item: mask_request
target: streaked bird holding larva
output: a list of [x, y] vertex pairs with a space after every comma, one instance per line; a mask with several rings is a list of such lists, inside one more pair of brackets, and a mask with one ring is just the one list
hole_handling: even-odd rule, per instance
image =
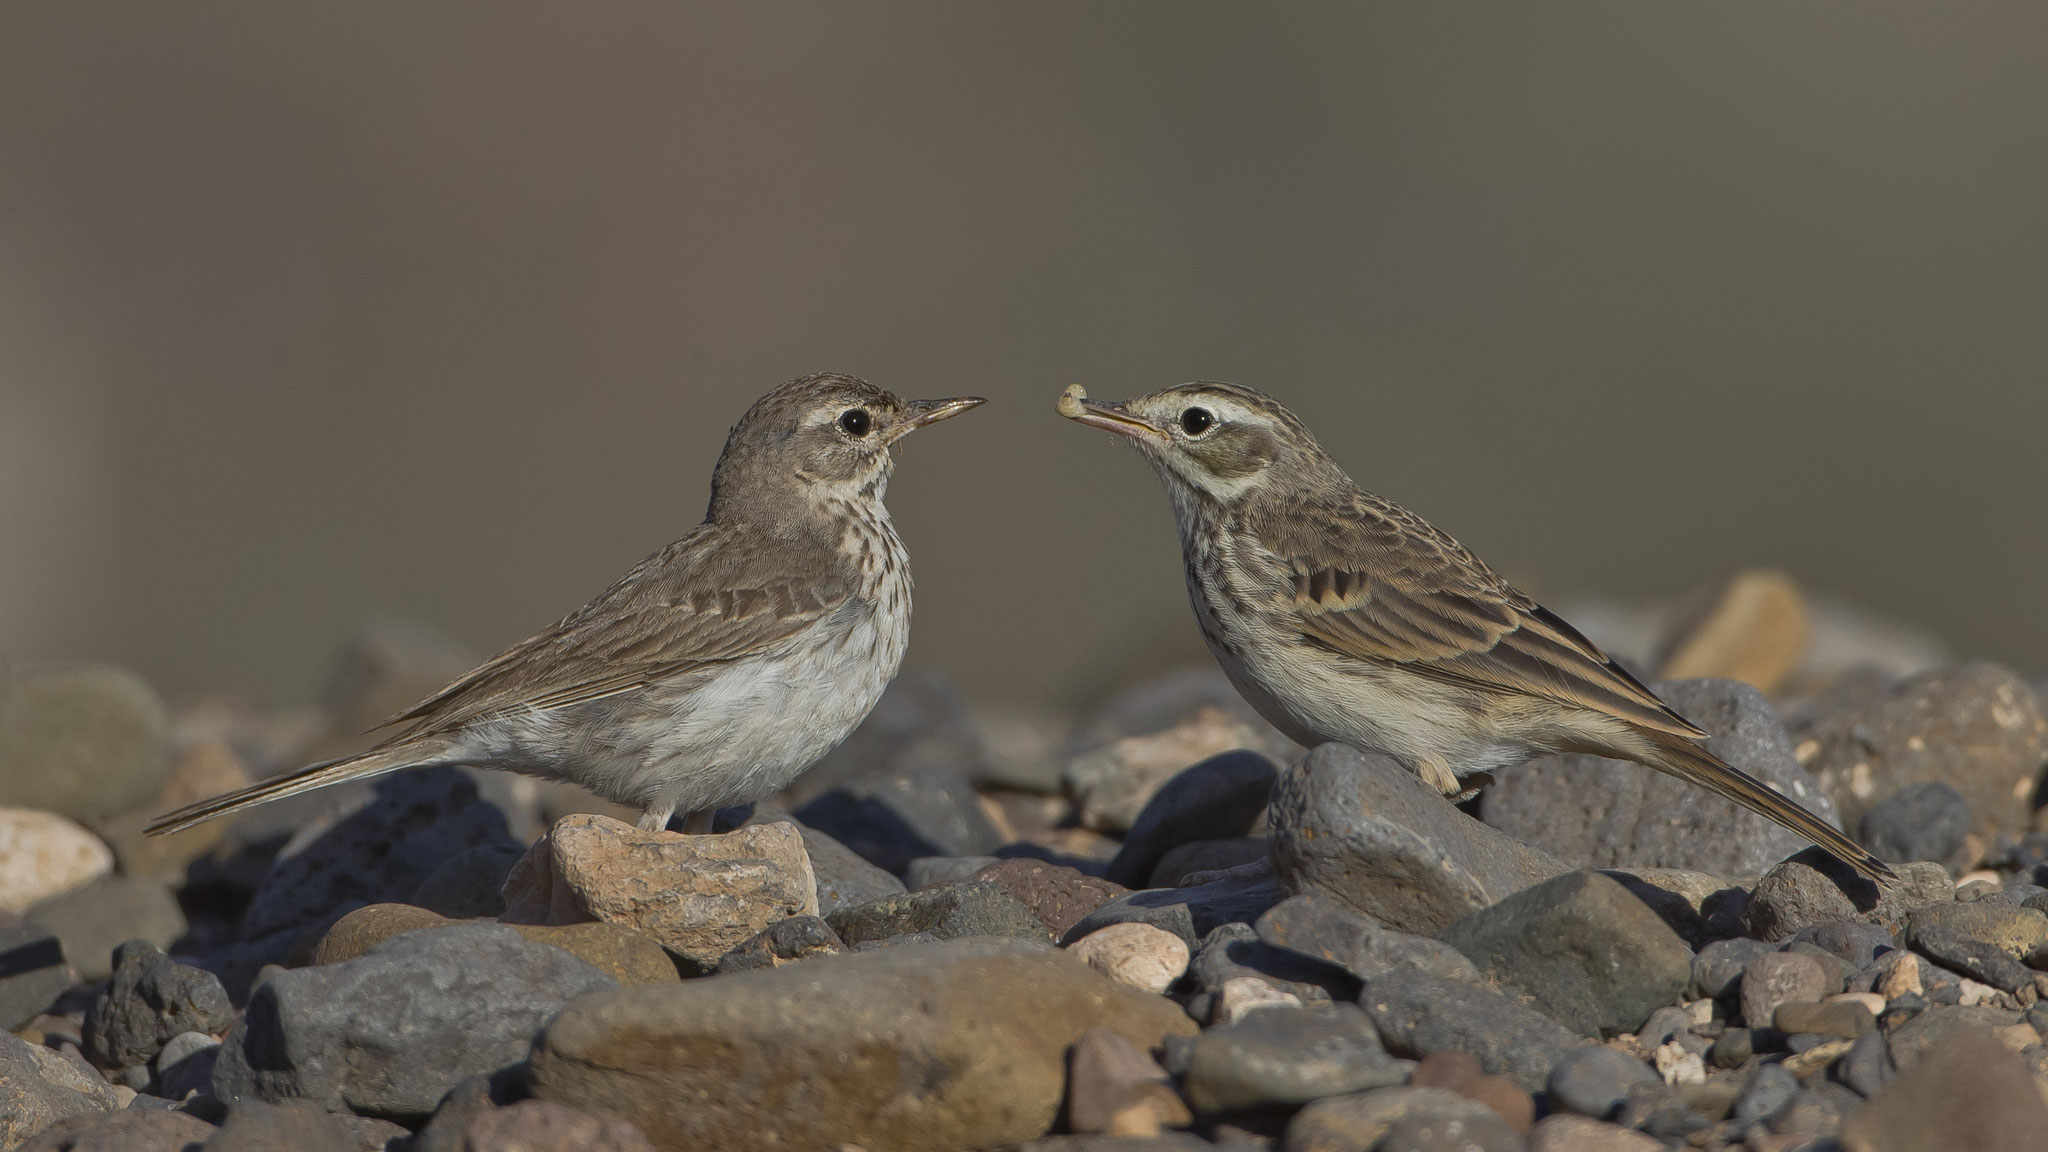
[[1708, 789], [1797, 833], [1875, 880], [1894, 880], [1891, 869], [1828, 823], [1705, 749], [1706, 736], [1567, 623], [1512, 586], [1465, 547], [1412, 512], [1357, 486], [1295, 415], [1264, 393], [1229, 384], [1191, 382], [1120, 403], [1091, 402], [1079, 386], [1068, 387], [1056, 406], [1061, 416], [1120, 435], [1150, 463], [1168, 490], [1182, 542], [1187, 586], [1203, 637], [1235, 687], [1269, 722], [1303, 745], [1338, 742], [1394, 755], [1447, 796], [1469, 795], [1494, 772], [1541, 752], [1577, 752], [1630, 760]]
[[845, 739], [868, 714], [901, 664], [911, 619], [911, 582], [907, 556], [882, 499], [894, 465], [891, 449], [903, 436], [984, 403], [977, 397], [908, 401], [851, 376], [820, 374], [789, 381], [758, 400], [732, 429], [713, 474], [708, 512], [700, 526], [637, 565], [609, 589], [553, 626], [511, 647], [389, 722], [398, 733], [370, 752], [314, 765], [166, 814], [148, 828], [157, 835], [312, 789], [419, 766], [478, 766], [565, 781], [642, 812], [641, 828], [663, 829], [675, 813], [696, 814], [691, 826], [707, 830], [712, 810], [772, 795]]

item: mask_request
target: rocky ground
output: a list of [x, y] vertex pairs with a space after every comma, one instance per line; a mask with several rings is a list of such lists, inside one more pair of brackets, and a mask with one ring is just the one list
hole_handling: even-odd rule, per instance
[[1155, 1152], [1212, 1148], [1298, 1152], [1627, 1152], [1665, 1148], [1883, 1152], [2048, 1149], [2048, 821], [2036, 807], [2048, 736], [2040, 684], [1993, 665], [1953, 661], [1909, 632], [1806, 601], [1783, 579], [1753, 573], [1673, 611], [1570, 610], [1714, 736], [1713, 750], [1840, 823], [1899, 869], [1901, 883], [1882, 891], [1767, 823], [1632, 765], [1573, 755], [1532, 761], [1459, 809], [1387, 759], [1331, 745], [1304, 753], [1255, 718], [1212, 670], [1173, 673], [1075, 718], [972, 710], [936, 675], [906, 674], [857, 736], [775, 801], [721, 813], [719, 835], [647, 833], [574, 789], [438, 769], [312, 794], [154, 842], [139, 833], [148, 813], [346, 749], [354, 734], [460, 669], [466, 655], [416, 629], [374, 630], [351, 647], [319, 707], [263, 713], [212, 703], [172, 711], [122, 671], [14, 669], [0, 683], [0, 1149], [87, 1152], [573, 1152], [668, 1150]]

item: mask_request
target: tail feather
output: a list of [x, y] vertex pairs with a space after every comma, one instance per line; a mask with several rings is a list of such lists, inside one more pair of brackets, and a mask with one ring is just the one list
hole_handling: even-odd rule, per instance
[[1836, 828], [1756, 778], [1728, 764], [1695, 743], [1677, 738], [1656, 741], [1659, 754], [1646, 762], [1651, 767], [1710, 790], [1802, 836], [1876, 882], [1889, 885], [1898, 879], [1893, 870]]
[[431, 758], [422, 758], [417, 747], [402, 746], [345, 757], [316, 764], [162, 814], [146, 828], [147, 835], [158, 836], [180, 831], [206, 821], [267, 802], [341, 783], [437, 762]]

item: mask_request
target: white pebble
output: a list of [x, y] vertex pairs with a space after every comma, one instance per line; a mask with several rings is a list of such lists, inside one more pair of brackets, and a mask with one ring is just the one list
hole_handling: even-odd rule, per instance
[[0, 911], [21, 912], [40, 901], [82, 886], [113, 871], [113, 857], [105, 843], [81, 826], [54, 813], [33, 809], [0, 807]]
[[1687, 1050], [1674, 1040], [1661, 1046], [1655, 1052], [1655, 1064], [1666, 1083], [1671, 1085], [1701, 1083], [1706, 1079], [1704, 1063], [1700, 1054]]
[[1128, 922], [1109, 925], [1089, 934], [1067, 948], [1069, 952], [1112, 979], [1156, 994], [1162, 993], [1187, 970], [1191, 954], [1186, 943], [1173, 933], [1149, 924]]
[[1278, 1009], [1301, 1009], [1303, 1005], [1300, 999], [1256, 977], [1238, 977], [1227, 980], [1216, 994], [1211, 1012], [1211, 1024], [1226, 1024], [1235, 1022], [1251, 1012]]

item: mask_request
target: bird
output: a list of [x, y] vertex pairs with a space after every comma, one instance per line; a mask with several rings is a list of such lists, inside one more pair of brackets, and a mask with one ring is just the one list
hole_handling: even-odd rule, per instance
[[1197, 382], [1166, 388], [1126, 402], [1093, 402], [1080, 385], [1068, 387], [1055, 406], [1062, 417], [1117, 434], [1138, 450], [1164, 482], [1177, 522], [1189, 595], [1206, 644], [1240, 695], [1285, 735], [1306, 747], [1331, 742], [1391, 754], [1448, 797], [1466, 800], [1500, 771], [1541, 753], [1576, 752], [1629, 760], [1712, 791], [1798, 834], [1877, 882], [1895, 880], [1890, 868], [1830, 824], [1704, 748], [1706, 735], [1568, 623], [1513, 586], [1458, 541], [1406, 508], [1358, 487], [1295, 414], [1262, 392], [1229, 383]]
[[686, 831], [708, 831], [712, 811], [774, 794], [845, 739], [869, 713], [901, 665], [910, 626], [912, 584], [906, 552], [884, 503], [896, 443], [909, 433], [984, 404], [978, 396], [908, 401], [853, 376], [826, 373], [794, 378], [758, 399], [732, 428], [713, 471], [708, 509], [700, 525], [639, 563], [609, 588], [552, 626], [508, 648], [384, 724], [393, 734], [370, 751], [309, 766], [161, 815], [147, 831], [163, 835], [266, 802], [352, 780], [426, 766], [475, 766], [574, 783], [608, 800], [640, 810], [639, 828], [658, 831], [683, 812]]

